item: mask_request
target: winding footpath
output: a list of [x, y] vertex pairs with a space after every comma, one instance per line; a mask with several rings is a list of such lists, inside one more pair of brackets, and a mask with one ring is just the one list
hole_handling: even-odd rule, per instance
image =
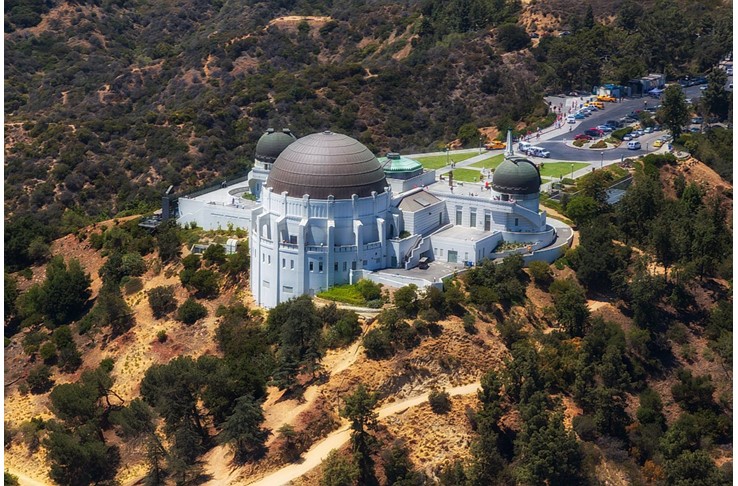
[[[350, 432], [348, 424], [344, 424], [340, 429], [334, 432], [306, 452], [301, 463], [288, 465], [252, 483], [247, 483], [251, 486], [275, 486], [287, 484], [305, 474], [320, 464], [332, 450], [342, 447], [350, 438]], [[388, 404], [377, 411], [379, 420], [404, 412], [410, 408], [420, 405], [428, 400], [428, 392], [399, 402]], [[476, 392], [480, 386], [480, 381], [444, 390], [451, 396], [468, 395]]]

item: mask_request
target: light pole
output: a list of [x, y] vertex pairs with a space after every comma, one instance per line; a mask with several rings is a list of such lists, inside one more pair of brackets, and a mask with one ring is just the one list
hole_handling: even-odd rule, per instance
[[571, 163], [571, 179], [573, 180], [574, 165], [575, 164]]
[[483, 153], [482, 152], [482, 143], [483, 139], [480, 135], [479, 140], [479, 154]]
[[447, 156], [447, 165], [450, 165], [450, 160], [449, 162], [450, 157], [449, 152], [449, 147], [445, 147], [445, 149]]
[[603, 168], [604, 162], [604, 151], [601, 151], [601, 169]]

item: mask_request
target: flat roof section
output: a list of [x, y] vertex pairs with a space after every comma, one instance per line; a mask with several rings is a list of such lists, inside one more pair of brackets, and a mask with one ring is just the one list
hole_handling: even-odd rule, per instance
[[414, 212], [421, 210], [439, 202], [441, 202], [441, 200], [435, 196], [425, 191], [420, 191], [404, 197], [398, 206], [401, 211]]
[[456, 226], [456, 225], [443, 230], [432, 235], [432, 238], [440, 238], [451, 239], [459, 241], [463, 241], [476, 242], [495, 235], [499, 232], [493, 231], [486, 231], [474, 228], [462, 226]]
[[243, 208], [251, 208], [255, 207], [260, 203], [249, 199], [245, 199], [240, 196], [248, 190], [248, 182], [244, 182], [223, 188], [218, 188], [210, 192], [191, 198], [185, 197], [183, 198], [201, 202], [227, 206], [231, 206]]

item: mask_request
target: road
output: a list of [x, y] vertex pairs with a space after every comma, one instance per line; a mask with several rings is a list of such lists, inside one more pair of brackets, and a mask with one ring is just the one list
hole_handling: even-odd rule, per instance
[[[320, 464], [332, 450], [342, 447], [350, 438], [350, 431], [347, 424], [331, 434], [312, 448], [305, 454], [301, 463], [286, 466], [253, 483], [249, 486], [275, 486], [287, 484], [300, 477]], [[428, 393], [395, 403], [391, 403], [377, 411], [379, 420], [406, 410], [426, 402], [428, 398]], [[468, 395], [476, 392], [480, 386], [479, 381], [473, 383], [445, 390], [451, 396]]]

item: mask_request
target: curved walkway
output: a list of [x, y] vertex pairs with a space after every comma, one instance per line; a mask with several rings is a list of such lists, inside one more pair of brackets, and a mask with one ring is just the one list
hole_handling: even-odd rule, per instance
[[[304, 455], [301, 463], [288, 465], [252, 483], [247, 483], [253, 486], [275, 486], [287, 484], [305, 474], [320, 464], [332, 450], [342, 447], [350, 439], [350, 431], [347, 423], [341, 428], [334, 432], [320, 442], [315, 445]], [[377, 411], [380, 420], [392, 415], [404, 412], [408, 409], [420, 405], [428, 400], [428, 392], [399, 402], [389, 404]], [[480, 386], [480, 381], [444, 390], [452, 396], [468, 395], [477, 391]]]

